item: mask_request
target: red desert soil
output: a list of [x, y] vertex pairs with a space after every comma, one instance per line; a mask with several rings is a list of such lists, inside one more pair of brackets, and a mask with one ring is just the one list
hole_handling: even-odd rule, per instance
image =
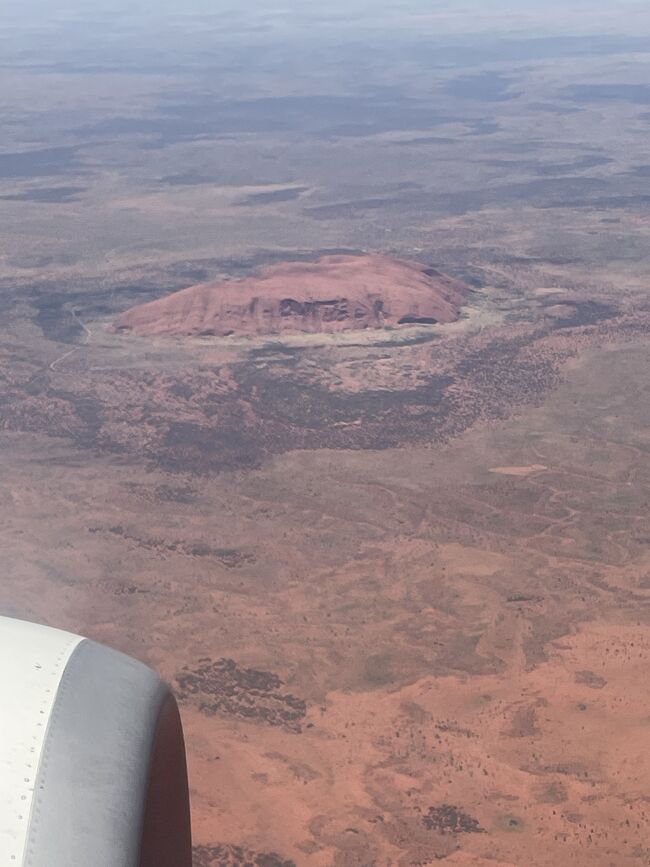
[[421, 264], [374, 254], [364, 255], [327, 255], [314, 262], [286, 262], [257, 269], [250, 277], [240, 280], [208, 282], [192, 286], [157, 300], [130, 308], [115, 321], [115, 328], [145, 335], [196, 335], [267, 334], [291, 331], [326, 332], [407, 324], [447, 323], [455, 320], [469, 289], [464, 283]]

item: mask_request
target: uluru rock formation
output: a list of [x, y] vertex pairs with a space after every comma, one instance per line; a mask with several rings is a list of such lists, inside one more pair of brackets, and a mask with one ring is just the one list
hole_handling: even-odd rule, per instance
[[257, 335], [296, 331], [316, 333], [412, 324], [448, 323], [456, 319], [470, 288], [464, 283], [425, 265], [376, 254], [361, 255], [326, 255], [313, 262], [286, 262], [260, 268], [244, 279], [197, 284], [154, 301], [133, 307], [122, 314], [114, 324], [116, 330], [130, 331], [143, 335]]

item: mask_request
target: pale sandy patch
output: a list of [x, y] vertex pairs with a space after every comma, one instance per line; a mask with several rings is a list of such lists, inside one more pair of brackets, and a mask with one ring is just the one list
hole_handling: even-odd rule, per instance
[[547, 469], [546, 465], [536, 464], [531, 465], [521, 466], [505, 466], [489, 468], [489, 472], [506, 475], [519, 476], [526, 476], [534, 473], [543, 471]]
[[543, 297], [549, 296], [557, 294], [566, 294], [569, 290], [563, 287], [539, 287], [534, 290], [534, 295], [538, 296]]
[[505, 555], [480, 548], [468, 547], [457, 543], [441, 544], [439, 551], [443, 560], [457, 572], [467, 573], [476, 576], [489, 576], [508, 566], [510, 562], [509, 558]]

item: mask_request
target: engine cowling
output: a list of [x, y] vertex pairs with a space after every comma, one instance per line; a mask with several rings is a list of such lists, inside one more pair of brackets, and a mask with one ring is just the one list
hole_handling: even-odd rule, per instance
[[178, 707], [167, 686], [151, 669], [128, 656], [84, 638], [62, 631], [0, 616], [0, 865], [39, 867], [192, 867], [190, 813], [184, 741]]

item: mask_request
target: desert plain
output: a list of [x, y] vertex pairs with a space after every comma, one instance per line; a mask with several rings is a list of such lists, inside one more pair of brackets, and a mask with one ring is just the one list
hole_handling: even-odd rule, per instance
[[[64, 20], [56, 42], [36, 25], [10, 27], [0, 175], [3, 256], [0, 277], [0, 605], [2, 612], [80, 632], [138, 657], [161, 672], [177, 694], [185, 726], [192, 796], [196, 867], [413, 867], [438, 863], [474, 867], [639, 867], [650, 862], [650, 358], [648, 133], [650, 27], [638, 9], [634, 32], [620, 31], [605, 10], [589, 22], [567, 18], [568, 36], [546, 33], [543, 20], [523, 11], [505, 38], [476, 18], [477, 32], [457, 33], [453, 14], [440, 20], [377, 17], [369, 36], [362, 17], [334, 39], [327, 19], [229, 17], [232, 39], [221, 33], [213, 14], [157, 21], [158, 37], [136, 51], [116, 24], [97, 16], [85, 52], [69, 54]], [[191, 286], [250, 280], [259, 268], [376, 256], [417, 263], [468, 287], [454, 321], [386, 323], [356, 330], [154, 334], [114, 328], [130, 310]], [[37, 39], [46, 47], [37, 58], [18, 50]], [[115, 41], [99, 39], [99, 27], [115, 28]]]

